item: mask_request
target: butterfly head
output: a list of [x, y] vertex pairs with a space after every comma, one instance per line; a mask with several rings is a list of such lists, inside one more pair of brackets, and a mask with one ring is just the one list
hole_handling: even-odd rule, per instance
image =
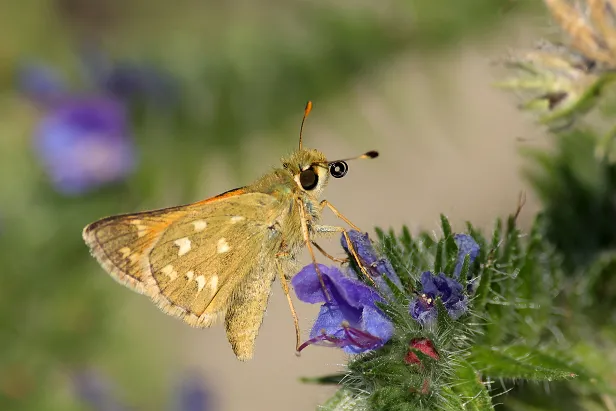
[[374, 158], [378, 156], [378, 152], [372, 151], [351, 159], [328, 161], [322, 152], [314, 149], [309, 149], [303, 148], [298, 150], [286, 159], [283, 159], [283, 168], [287, 171], [292, 174], [293, 178], [299, 189], [315, 197], [319, 197], [329, 180], [330, 176], [337, 178], [341, 178], [345, 176], [348, 170], [348, 165], [346, 161], [354, 159], [365, 158]]
[[293, 179], [297, 185], [298, 189], [312, 196], [319, 197], [323, 190], [327, 184], [330, 175], [327, 161], [324, 154], [318, 150], [302, 148], [283, 160], [283, 168], [292, 175]]

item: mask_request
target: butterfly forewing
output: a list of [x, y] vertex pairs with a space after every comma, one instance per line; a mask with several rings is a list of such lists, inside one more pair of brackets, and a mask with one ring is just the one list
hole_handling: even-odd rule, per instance
[[119, 282], [141, 293], [148, 294], [147, 283], [151, 276], [147, 262], [148, 254], [160, 236], [169, 225], [180, 216], [179, 207], [148, 212], [116, 216], [103, 219], [89, 225], [84, 229], [83, 236], [93, 255], [110, 274]]
[[265, 206], [240, 207], [253, 199], [242, 196], [241, 200], [225, 200], [224, 211], [213, 204], [203, 211], [195, 210], [189, 216], [183, 217], [167, 229], [150, 253], [149, 262], [154, 281], [162, 296], [173, 306], [185, 312], [184, 319], [191, 324], [198, 326], [209, 326], [219, 313], [228, 306], [232, 294], [251, 271], [256, 262], [265, 252], [268, 256], [278, 245], [276, 230], [268, 228], [274, 225], [276, 216], [268, 215], [271, 205]]
[[224, 312], [232, 300], [237, 300], [237, 287], [261, 289], [266, 282], [269, 288], [276, 274], [272, 267], [259, 267], [258, 262], [281, 245], [280, 233], [276, 228], [283, 209], [274, 197], [260, 193], [244, 193], [236, 196], [231, 193], [186, 206], [107, 218], [89, 225], [84, 231], [84, 238], [95, 256], [107, 271], [120, 282], [151, 297], [165, 312], [180, 317], [193, 326], [207, 327], [211, 325], [218, 315]]

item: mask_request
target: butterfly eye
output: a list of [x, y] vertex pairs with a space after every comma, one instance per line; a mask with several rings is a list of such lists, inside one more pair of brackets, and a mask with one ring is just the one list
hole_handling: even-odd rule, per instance
[[301, 186], [305, 190], [312, 190], [317, 186], [318, 182], [318, 176], [313, 168], [309, 168], [300, 172], [300, 178], [299, 176]]
[[331, 163], [329, 166], [330, 173], [333, 177], [337, 178], [341, 178], [345, 176], [348, 170], [348, 166], [346, 162], [342, 161], [338, 161]]

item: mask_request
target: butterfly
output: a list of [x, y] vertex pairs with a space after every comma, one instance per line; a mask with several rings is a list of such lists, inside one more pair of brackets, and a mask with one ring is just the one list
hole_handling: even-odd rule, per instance
[[[115, 280], [133, 290], [149, 297], [163, 311], [195, 327], [208, 328], [223, 317], [228, 340], [237, 358], [245, 362], [253, 357], [255, 341], [262, 323], [274, 280], [278, 277], [289, 302], [296, 330], [296, 347], [300, 347], [300, 332], [297, 317], [289, 293], [288, 281], [295, 269], [298, 253], [306, 246], [316, 267], [315, 248], [329, 258], [340, 261], [328, 254], [315, 242], [316, 238], [342, 233], [350, 244], [346, 228], [319, 224], [322, 212], [326, 207], [353, 228], [359, 229], [326, 200], [319, 200], [330, 177], [341, 178], [348, 172], [348, 160], [378, 157], [376, 150], [351, 159], [328, 161], [322, 151], [302, 147], [302, 134], [305, 121], [312, 108], [310, 100], [306, 106], [300, 129], [299, 149], [282, 160], [282, 165], [250, 184], [192, 204], [108, 217], [87, 225], [83, 231], [83, 237], [93, 256]], [[317, 270], [325, 293], [323, 281]]]

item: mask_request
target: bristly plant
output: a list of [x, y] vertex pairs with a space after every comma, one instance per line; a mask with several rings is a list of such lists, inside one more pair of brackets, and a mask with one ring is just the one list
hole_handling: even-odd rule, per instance
[[[608, 385], [570, 350], [573, 344], [566, 341], [561, 300], [565, 301], [560, 257], [544, 238], [544, 221], [538, 217], [529, 234], [525, 236], [515, 224], [519, 210], [505, 221], [499, 220], [488, 238], [469, 223], [465, 234], [454, 234], [446, 217], [442, 216], [442, 236], [436, 238], [424, 231], [414, 238], [405, 226], [399, 233], [377, 229], [378, 245], [375, 251], [366, 234], [352, 232], [351, 239], [369, 276], [364, 275], [349, 252], [350, 263], [344, 274], [336, 268], [325, 266], [326, 285], [335, 297], [329, 302], [306, 299], [306, 283], [311, 266], [304, 267], [294, 284], [299, 298], [309, 302], [323, 304], [306, 346], [313, 344], [340, 347], [350, 354], [346, 368], [340, 374], [316, 378], [305, 378], [306, 382], [340, 385], [339, 391], [319, 409], [324, 410], [482, 410], [507, 409], [513, 404], [523, 410], [529, 396], [519, 395], [519, 387], [529, 387], [528, 392], [537, 394], [537, 387], [552, 386], [570, 396], [553, 398], [545, 393], [542, 403], [551, 405], [532, 409], [583, 409], [582, 405], [591, 402], [599, 404], [601, 395], [610, 391]], [[553, 408], [565, 398], [568, 402], [567, 408]], [[373, 292], [371, 298], [358, 296], [360, 292]], [[391, 325], [391, 332], [380, 324], [382, 320]], [[362, 312], [353, 312], [354, 307], [361, 307]]]

